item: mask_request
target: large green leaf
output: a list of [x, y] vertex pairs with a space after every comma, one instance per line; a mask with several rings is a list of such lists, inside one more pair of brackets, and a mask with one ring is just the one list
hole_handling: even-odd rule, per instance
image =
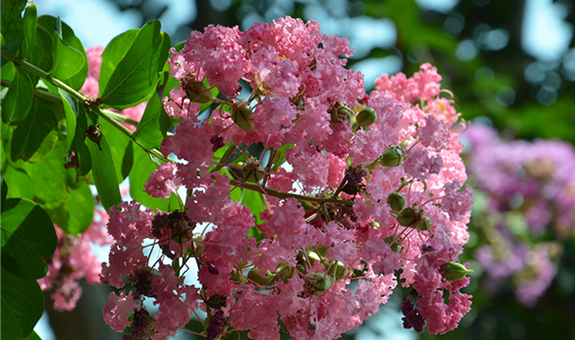
[[68, 152], [71, 148], [76, 132], [76, 124], [77, 118], [79, 114], [79, 110], [78, 106], [81, 106], [73, 97], [63, 90], [59, 89], [58, 91], [61, 97], [66, 117], [66, 149]]
[[121, 201], [120, 191], [110, 145], [106, 137], [102, 135], [99, 144], [89, 140], [86, 140], [86, 144], [90, 152], [91, 158], [93, 179], [97, 189], [100, 200], [105, 209], [108, 211], [111, 206], [119, 204]]
[[28, 115], [32, 106], [34, 91], [32, 82], [27, 72], [17, 67], [15, 71], [15, 76], [11, 85], [2, 103], [2, 119], [4, 123], [16, 125], [22, 122]]
[[125, 56], [137, 35], [140, 30], [138, 29], [131, 29], [113, 38], [107, 46], [102, 54], [102, 61], [100, 70], [100, 74], [98, 79], [100, 92], [106, 87], [112, 74], [120, 62]]
[[[143, 26], [137, 34], [129, 49], [113, 71], [104, 89], [100, 88], [100, 98], [105, 105], [112, 106], [120, 109], [136, 105], [148, 99], [155, 90], [155, 87], [159, 80], [159, 73], [162, 69], [167, 55], [167, 47], [164, 43], [164, 35], [160, 34], [160, 21], [152, 21]], [[164, 60], [160, 60], [163, 56]]]
[[89, 173], [92, 167], [91, 162], [91, 158], [89, 150], [86, 145], [85, 139], [85, 135], [88, 125], [88, 120], [86, 111], [84, 105], [77, 105], [78, 112], [78, 116], [76, 118], [76, 129], [73, 142], [73, 146], [75, 153], [78, 158], [79, 166], [79, 175], [83, 176]]
[[113, 159], [118, 183], [121, 183], [127, 176], [132, 166], [133, 158], [132, 156], [133, 152], [132, 148], [133, 148], [131, 140], [108, 122], [102, 120], [100, 129], [105, 136], [110, 144]]
[[4, 262], [3, 260], [1, 271], [2, 278], [1, 283], [1, 308], [2, 312], [1, 325], [1, 338], [4, 340], [19, 340], [29, 335], [40, 318], [44, 309], [44, 298], [41, 290], [36, 280], [23, 278], [15, 275], [10, 272], [3, 267]]
[[53, 38], [53, 44], [52, 48], [53, 62], [52, 68], [50, 74], [57, 79], [64, 80], [70, 79], [81, 71], [85, 63], [87, 63], [86, 56], [79, 51], [69, 46], [59, 37], [57, 33], [54, 33]]
[[29, 3], [24, 15], [23, 25], [24, 31], [24, 42], [19, 52], [20, 56], [27, 58], [31, 53], [34, 48], [35, 44], [36, 33], [37, 21], [37, 9], [34, 3]]
[[152, 173], [159, 165], [153, 161], [147, 153], [137, 146], [134, 150], [134, 164], [129, 176], [130, 184], [130, 194], [133, 199], [147, 207], [154, 209], [158, 208], [163, 211], [169, 211], [179, 209], [178, 199], [174, 194], [168, 199], [155, 198], [149, 195], [144, 191], [145, 183]]
[[[1, 3], [1, 9], [0, 30], [6, 42], [2, 49], [14, 55], [19, 50], [24, 38], [23, 20], [21, 14], [25, 7], [27, 2], [26, 0], [3, 0]], [[2, 57], [2, 66], [8, 61]]]
[[57, 239], [52, 222], [44, 210], [39, 206], [33, 202], [27, 199], [20, 199], [10, 198], [6, 200], [6, 205], [2, 210], [1, 242], [2, 250], [2, 267], [21, 277], [36, 279], [43, 277], [47, 271], [47, 265], [45, 260], [51, 257], [56, 249]]
[[23, 340], [42, 340], [39, 336], [35, 331], [33, 331]]
[[56, 116], [61, 113], [55, 112], [62, 109], [62, 105], [34, 96], [31, 110], [26, 119], [19, 124], [14, 132], [11, 148], [11, 157], [13, 162], [20, 158], [25, 161], [34, 162], [39, 162], [46, 158], [53, 148], [58, 138]]
[[70, 195], [68, 200], [62, 203], [56, 204], [46, 208], [45, 209], [52, 221], [69, 234], [77, 235], [87, 229], [92, 223], [95, 205], [94, 197], [88, 185], [83, 185], [76, 190], [71, 190]]
[[[53, 42], [51, 34], [44, 28], [40, 26], [36, 26], [36, 32], [35, 45], [33, 51], [29, 57], [29, 61], [36, 66], [41, 69], [47, 72], [51, 70], [53, 62], [52, 49]], [[38, 81], [33, 81], [34, 84]]]
[[[61, 22], [61, 37], [63, 42], [68, 46], [74, 49], [82, 54], [84, 62], [80, 71], [70, 78], [64, 80], [62, 81], [76, 90], [79, 90], [83, 85], [88, 73], [88, 64], [85, 50], [81, 41], [75, 34], [73, 30], [65, 22]], [[44, 15], [38, 18], [38, 25], [45, 29], [51, 37], [54, 33], [58, 19], [52, 16]]]
[[143, 115], [133, 136], [136, 141], [143, 146], [149, 149], [159, 147], [162, 141], [166, 135], [167, 131], [171, 125], [171, 121], [165, 112], [161, 101], [159, 97], [155, 95], [153, 95], [148, 102]]
[[2, 80], [13, 81], [13, 80], [15, 76], [15, 68], [13, 63], [12, 62], [8, 62], [0, 68], [0, 75]]

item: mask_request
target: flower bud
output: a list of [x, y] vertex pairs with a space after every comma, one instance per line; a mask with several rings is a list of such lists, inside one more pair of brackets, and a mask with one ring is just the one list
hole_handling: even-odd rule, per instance
[[211, 102], [215, 100], [211, 92], [208, 88], [203, 82], [195, 81], [185, 83], [184, 81], [182, 84], [187, 96], [192, 102], [201, 103], [201, 104]]
[[423, 216], [418, 227], [418, 229], [422, 231], [426, 231], [430, 229], [432, 224], [431, 220], [427, 216]]
[[364, 109], [360, 111], [356, 118], [356, 124], [359, 126], [364, 127], [364, 128], [369, 126], [374, 123], [377, 118], [377, 116], [376, 112], [373, 108], [369, 107], [365, 107]]
[[448, 262], [441, 266], [441, 275], [448, 280], [452, 281], [456, 281], [465, 278], [468, 274], [473, 273], [473, 270], [468, 269], [462, 264], [457, 262]]
[[413, 223], [416, 219], [417, 215], [414, 208], [410, 207], [407, 207], [401, 211], [400, 215], [396, 218], [400, 225], [407, 227], [412, 226]]
[[339, 261], [335, 260], [332, 260], [329, 266], [328, 276], [329, 275], [337, 280], [341, 280], [349, 274], [349, 271], [343, 263]]
[[311, 251], [307, 251], [309, 252], [307, 253], [311, 266], [313, 266], [315, 262], [316, 261], [321, 260], [320, 256], [315, 252]]
[[383, 154], [380, 159], [380, 163], [385, 166], [390, 167], [395, 167], [401, 165], [403, 161], [403, 151], [397, 147], [395, 146], [391, 146], [393, 147], [388, 148]]
[[234, 110], [232, 116], [233, 121], [241, 128], [245, 130], [253, 130], [254, 126], [251, 117], [253, 116], [253, 112], [247, 105], [242, 105], [235, 109]]
[[395, 211], [399, 212], [400, 211], [404, 208], [406, 203], [404, 198], [402, 194], [398, 192], [393, 192], [389, 194], [387, 198], [387, 202], [391, 208]]
[[331, 276], [327, 275], [324, 273], [319, 273], [319, 272], [314, 274], [313, 279], [315, 282], [314, 288], [315, 288], [314, 294], [319, 295], [323, 294], [326, 290], [328, 290], [333, 282]]

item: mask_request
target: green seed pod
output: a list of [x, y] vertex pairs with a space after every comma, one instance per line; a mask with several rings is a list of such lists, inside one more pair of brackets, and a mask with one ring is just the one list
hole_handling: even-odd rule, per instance
[[359, 126], [364, 127], [364, 128], [369, 126], [374, 123], [377, 118], [377, 116], [376, 112], [373, 108], [369, 107], [365, 107], [364, 109], [360, 111], [356, 118], [356, 124]]
[[467, 269], [463, 264], [456, 262], [448, 262], [441, 266], [441, 275], [448, 280], [452, 281], [456, 281], [465, 278], [468, 274], [473, 273], [473, 270]]
[[398, 192], [393, 192], [389, 194], [387, 198], [387, 202], [391, 208], [395, 211], [399, 212], [400, 211], [404, 208], [406, 203], [404, 198], [402, 194]]
[[396, 217], [397, 221], [403, 226], [408, 227], [416, 227], [412, 224], [416, 221], [417, 215], [415, 209], [411, 207], [407, 207], [401, 211], [399, 216]]
[[221, 295], [215, 295], [211, 296], [206, 302], [206, 304], [210, 307], [215, 309], [219, 309], [226, 306], [227, 302], [227, 298]]
[[432, 223], [428, 216], [423, 216], [423, 217], [420, 222], [419, 229], [419, 230], [424, 231], [430, 230]]
[[248, 106], [242, 105], [237, 108], [233, 111], [232, 118], [235, 123], [241, 128], [245, 130], [249, 130], [252, 131], [254, 127], [251, 117], [253, 116], [253, 112]]
[[383, 154], [380, 159], [380, 163], [385, 166], [390, 167], [395, 167], [401, 165], [403, 161], [403, 151], [397, 147], [395, 146], [391, 146], [393, 147], [388, 148]]
[[328, 275], [332, 277], [336, 280], [340, 280], [347, 276], [349, 273], [349, 271], [343, 263], [339, 261], [335, 260], [332, 260], [329, 267]]
[[255, 267], [248, 272], [247, 278], [263, 286], [265, 286], [269, 284], [275, 276], [270, 272], [268, 271], [266, 279], [259, 274], [259, 268]]
[[206, 103], [214, 101], [215, 99], [210, 91], [203, 82], [196, 81], [186, 84], [182, 84], [182, 86], [185, 90], [186, 94], [190, 100], [190, 101], [198, 103]]

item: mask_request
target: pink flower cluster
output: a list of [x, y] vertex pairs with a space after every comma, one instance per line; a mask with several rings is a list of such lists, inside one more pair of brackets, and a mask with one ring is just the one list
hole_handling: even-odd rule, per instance
[[[203, 33], [193, 32], [181, 51], [172, 50], [171, 74], [181, 82], [163, 102], [169, 115], [182, 118], [174, 136], [166, 137], [160, 150], [166, 155], [174, 154], [180, 162], [160, 165], [145, 186], [148, 193], [165, 198], [182, 186], [188, 191], [184, 210], [167, 213], [147, 211], [135, 203], [122, 203], [117, 211], [112, 209], [108, 230], [115, 240], [108, 264], [104, 264], [102, 281], [130, 292], [112, 293], [104, 315], [109, 325], [133, 339], [143, 333], [162, 340], [184, 326], [198, 308], [208, 313], [202, 335], [211, 340], [236, 330], [247, 330], [252, 339], [280, 339], [280, 329], [295, 339], [332, 339], [359, 325], [386, 303], [396, 285], [413, 288], [405, 309], [404, 326], [421, 332], [426, 324], [430, 333], [445, 333], [455, 328], [463, 315], [470, 311], [471, 296], [460, 291], [469, 284], [468, 268], [457, 259], [469, 237], [466, 229], [473, 197], [471, 189], [460, 186], [467, 180], [456, 133], [450, 129], [459, 117], [448, 99], [439, 97], [439, 76], [436, 69], [426, 63], [411, 79], [402, 74], [379, 78], [375, 92], [365, 94], [362, 74], [343, 68], [352, 52], [346, 39], [322, 35], [317, 23], [286, 17], [269, 24], [257, 24], [243, 33], [236, 28], [208, 26]], [[197, 265], [201, 289], [185, 284], [183, 276], [192, 261]], [[207, 119], [198, 119], [200, 104], [212, 102], [218, 105]], [[161, 311], [150, 317], [141, 301], [152, 297]], [[264, 212], [255, 209], [253, 196], [243, 195], [251, 191], [263, 205]], [[242, 83], [249, 85], [250, 96], [240, 96]], [[242, 190], [240, 201], [232, 199], [231, 190]], [[148, 247], [161, 251], [159, 257], [154, 257]], [[217, 98], [212, 95], [213, 86], [221, 92]]]
[[[495, 130], [479, 124], [474, 124], [461, 137], [470, 144], [467, 166], [469, 172], [473, 177], [477, 188], [487, 195], [485, 214], [476, 218], [486, 218], [487, 223], [480, 223], [487, 244], [476, 250], [476, 258], [488, 274], [488, 290], [495, 291], [506, 280], [510, 278], [518, 301], [529, 307], [533, 307], [551, 284], [557, 271], [557, 256], [561, 251], [561, 241], [568, 237], [575, 237], [575, 177], [572, 172], [575, 167], [575, 150], [572, 145], [561, 141], [539, 140], [532, 142], [518, 140], [506, 142], [499, 139]], [[553, 235], [553, 240], [549, 240], [549, 235]]]
[[101, 264], [92, 251], [92, 244], [105, 245], [112, 244], [113, 240], [107, 232], [105, 227], [108, 221], [108, 216], [105, 211], [95, 210], [93, 222], [87, 230], [82, 233], [78, 237], [68, 234], [54, 224], [58, 240], [58, 246], [53, 256], [49, 261], [47, 275], [37, 281], [43, 291], [47, 291], [55, 288], [51, 296], [54, 302], [53, 309], [60, 311], [69, 311], [74, 309], [78, 300], [83, 292], [78, 281], [84, 277], [89, 284], [100, 283]]

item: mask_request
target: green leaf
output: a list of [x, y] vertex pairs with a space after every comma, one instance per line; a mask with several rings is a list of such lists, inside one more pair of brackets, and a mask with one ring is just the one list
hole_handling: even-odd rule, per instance
[[106, 137], [102, 134], [99, 145], [89, 140], [86, 140], [86, 144], [90, 152], [91, 158], [93, 179], [97, 189], [100, 200], [107, 212], [111, 206], [119, 204], [121, 201], [121, 197], [115, 168], [110, 145]]
[[91, 163], [91, 159], [90, 152], [85, 143], [85, 134], [88, 126], [87, 121], [87, 114], [84, 105], [78, 105], [78, 115], [76, 118], [76, 129], [73, 144], [74, 149], [76, 154], [78, 158], [80, 168], [79, 171], [79, 175], [83, 176], [89, 173], [92, 167]]
[[51, 207], [46, 207], [45, 209], [53, 222], [69, 234], [76, 235], [86, 230], [91, 224], [93, 219], [95, 204], [94, 198], [88, 185], [82, 185], [79, 189], [71, 191], [69, 198], [66, 202], [60, 203]]
[[34, 91], [32, 82], [26, 71], [16, 68], [15, 78], [10, 86], [2, 104], [2, 119], [4, 123], [16, 125], [22, 122], [28, 115], [32, 106]]
[[1, 307], [2, 311], [1, 326], [1, 338], [4, 340], [19, 340], [29, 335], [40, 318], [44, 309], [44, 298], [41, 290], [37, 282], [33, 279], [28, 279], [16, 276], [2, 266], [1, 271], [2, 278], [1, 283]]
[[[2, 48], [4, 50], [14, 55], [19, 50], [24, 39], [23, 21], [21, 15], [26, 5], [27, 1], [23, 0], [4, 0], [1, 7], [0, 30], [5, 39], [6, 43]], [[2, 57], [2, 66], [8, 61]]]
[[24, 37], [24, 42], [22, 46], [20, 51], [20, 55], [26, 58], [30, 56], [33, 49], [34, 49], [36, 36], [37, 18], [37, 9], [34, 3], [29, 3], [24, 15], [24, 19], [23, 23], [25, 36]]
[[161, 101], [159, 97], [155, 95], [153, 95], [148, 102], [143, 115], [133, 136], [136, 141], [143, 146], [148, 149], [159, 147], [166, 134], [168, 129], [171, 125], [171, 122], [168, 116], [165, 112]]
[[99, 78], [98, 77], [99, 89], [102, 90], [106, 87], [112, 74], [129, 49], [140, 30], [138, 29], [131, 29], [113, 38], [107, 46], [102, 54], [102, 60]]
[[260, 213], [264, 211], [265, 209], [264, 199], [261, 193], [246, 189], [242, 189], [242, 193], [239, 202], [250, 209], [254, 216], [256, 220], [256, 224], [259, 225], [263, 223], [260, 217]]
[[7, 197], [7, 192], [8, 188], [6, 182], [3, 177], [2, 181], [2, 185], [0, 194], [1, 196], [0, 208], [3, 208], [5, 205]]
[[119, 109], [134, 106], [146, 100], [155, 91], [155, 87], [159, 80], [159, 73], [163, 67], [165, 60], [159, 60], [163, 57], [167, 57], [167, 52], [163, 51], [166, 47], [163, 36], [160, 33], [160, 21], [152, 21], [143, 26], [138, 33], [129, 49], [112, 73], [104, 89], [100, 88], [100, 96], [102, 103]]
[[62, 39], [55, 33], [53, 36], [53, 48], [52, 46], [53, 64], [50, 73], [52, 76], [61, 80], [65, 80], [69, 79], [80, 72], [87, 61], [85, 55], [64, 43]]
[[134, 164], [129, 175], [130, 185], [130, 194], [133, 199], [147, 207], [154, 209], [158, 208], [163, 211], [169, 211], [169, 200], [167, 199], [156, 198], [149, 195], [144, 191], [144, 186], [146, 181], [150, 176], [153, 171], [157, 168], [159, 164], [155, 163], [145, 151], [138, 147], [139, 148], [134, 148]]
[[[70, 78], [64, 80], [62, 81], [76, 90], [79, 90], [83, 85], [88, 73], [88, 64], [85, 50], [81, 41], [75, 34], [73, 30], [66, 23], [61, 21], [61, 32], [62, 42], [66, 45], [74, 49], [82, 54], [83, 63], [80, 71]], [[38, 18], [38, 25], [45, 29], [49, 34], [51, 38], [55, 32], [56, 24], [58, 19], [52, 16], [45, 15]]]
[[134, 158], [130, 156], [131, 148], [131, 140], [108, 122], [103, 120], [100, 129], [105, 136], [110, 144], [117, 177], [118, 184], [122, 182], [128, 174], [132, 166], [131, 162]]
[[29, 162], [40, 162], [48, 156], [58, 139], [56, 113], [57, 110], [62, 110], [61, 104], [56, 103], [34, 96], [31, 110], [26, 119], [19, 124], [14, 132], [11, 148], [11, 157], [13, 162], [20, 158]]
[[59, 88], [58, 91], [62, 100], [63, 106], [65, 112], [66, 118], [66, 149], [69, 153], [75, 137], [76, 131], [76, 121], [79, 113], [78, 102], [70, 95], [66, 92]]
[[68, 191], [68, 187], [73, 187], [78, 180], [75, 169], [68, 170], [64, 167], [66, 155], [65, 144], [61, 140], [55, 147], [48, 157], [43, 161], [36, 164], [27, 163], [21, 160], [11, 164], [6, 173], [6, 180], [11, 189], [8, 197], [16, 197], [20, 196], [30, 198], [41, 205], [62, 203], [67, 201], [70, 195]]
[[12, 62], [8, 62], [0, 68], [0, 75], [2, 80], [13, 81], [13, 80], [15, 76], [15, 68], [13, 63]]
[[51, 220], [44, 210], [39, 206], [33, 202], [27, 199], [19, 199], [11, 198], [6, 200], [6, 205], [3, 209], [2, 216], [1, 236], [2, 256], [2, 267], [8, 270], [14, 274], [26, 278], [37, 279], [43, 277], [47, 271], [47, 266], [45, 260], [49, 259], [53, 254], [56, 248], [57, 242], [57, 237]]
[[32, 331], [29, 336], [28, 336], [23, 340], [42, 340], [39, 336], [35, 331]]
[[52, 49], [53, 42], [51, 34], [49, 34], [47, 30], [40, 26], [36, 26], [36, 36], [34, 49], [29, 57], [29, 61], [36, 66], [41, 69], [47, 72], [51, 70], [53, 62]]

